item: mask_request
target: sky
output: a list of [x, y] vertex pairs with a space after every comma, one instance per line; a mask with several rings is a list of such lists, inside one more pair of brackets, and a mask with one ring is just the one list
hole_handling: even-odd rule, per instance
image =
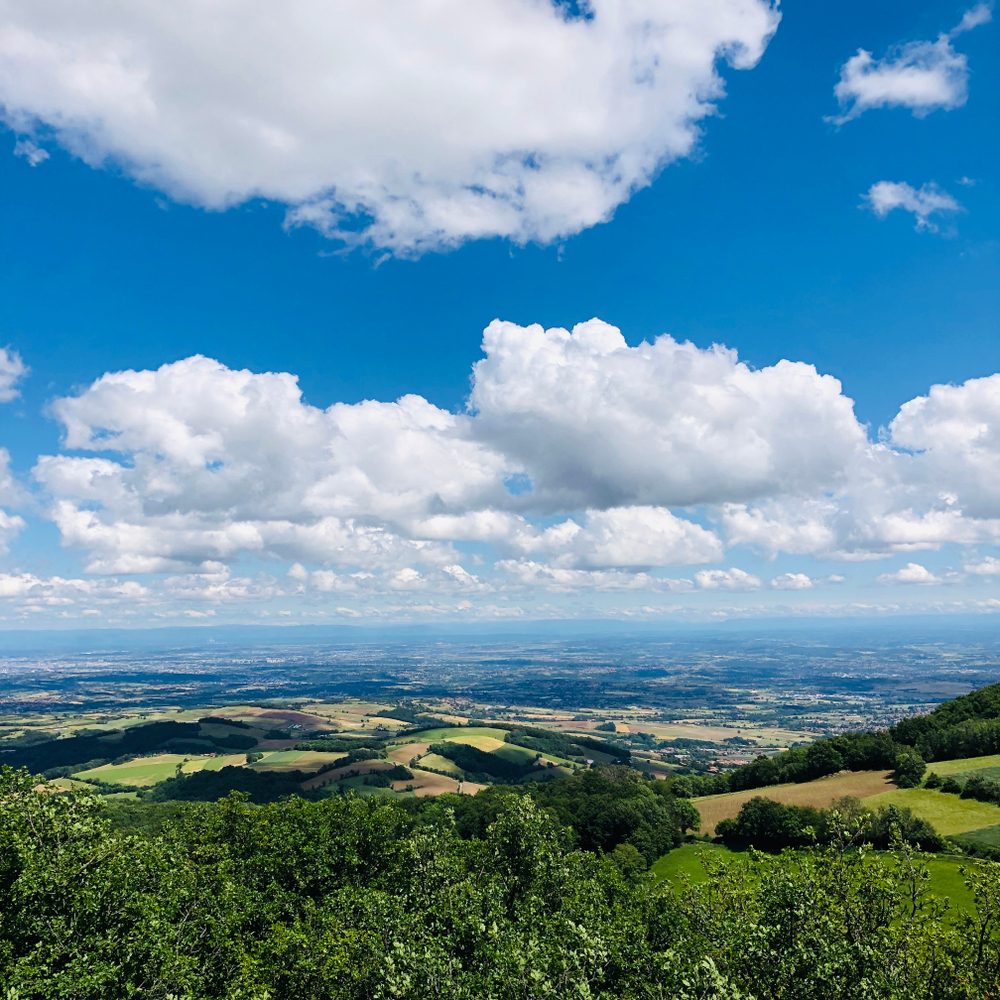
[[990, 5], [904, 2], [772, 5], [762, 0], [482, 0], [431, 0], [285, 4], [181, 1], [160, 9], [114, 0], [5, 0], [0, 6], [0, 482], [0, 628], [265, 622], [307, 623], [610, 619], [671, 623], [758, 617], [994, 613], [1000, 608], [1000, 67], [997, 23]]

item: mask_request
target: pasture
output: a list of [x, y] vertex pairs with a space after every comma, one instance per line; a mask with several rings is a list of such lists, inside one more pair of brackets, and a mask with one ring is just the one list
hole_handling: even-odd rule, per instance
[[118, 765], [110, 764], [78, 773], [78, 777], [98, 780], [111, 784], [126, 784], [141, 787], [147, 787], [174, 776], [178, 764], [182, 765], [183, 773], [189, 774], [202, 769], [218, 770], [225, 766], [245, 763], [245, 753], [231, 755], [211, 757], [172, 754], [160, 754], [149, 757], [141, 757]]
[[911, 808], [914, 814], [930, 822], [940, 834], [945, 836], [983, 830], [983, 828], [1000, 825], [1000, 806], [961, 798], [957, 795], [928, 789], [915, 788], [911, 789], [897, 789], [872, 796], [864, 804], [873, 808], [890, 804]]
[[[698, 884], [707, 880], [703, 861], [725, 861], [740, 856], [721, 845], [698, 842], [692, 842], [679, 847], [660, 858], [651, 866], [650, 871], [656, 882], [670, 881], [680, 888], [682, 875], [692, 884]], [[960, 868], [973, 866], [977, 863], [967, 858], [947, 856], [931, 856], [928, 860], [930, 892], [937, 897], [947, 899], [959, 910], [970, 910], [974, 908], [973, 895], [966, 886]]]
[[755, 797], [764, 797], [787, 805], [810, 806], [827, 809], [837, 799], [848, 796], [866, 800], [896, 787], [889, 781], [890, 771], [865, 771], [861, 772], [843, 772], [809, 782], [774, 786], [694, 799], [693, 803], [698, 810], [702, 820], [701, 833], [714, 835], [715, 827], [721, 820], [736, 817], [744, 803]]

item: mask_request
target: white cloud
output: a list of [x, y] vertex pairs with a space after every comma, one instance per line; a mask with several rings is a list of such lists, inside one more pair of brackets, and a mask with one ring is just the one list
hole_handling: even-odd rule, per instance
[[863, 196], [868, 205], [878, 218], [883, 219], [891, 212], [897, 209], [902, 209], [913, 214], [916, 220], [916, 231], [927, 230], [933, 232], [939, 231], [937, 225], [929, 221], [930, 216], [936, 214], [948, 214], [965, 210], [950, 194], [931, 184], [923, 184], [920, 189], [915, 189], [906, 183], [881, 181], [872, 185], [868, 192]]
[[884, 585], [901, 584], [931, 585], [941, 583], [941, 579], [919, 564], [911, 562], [904, 567], [895, 572], [881, 574], [876, 578], [876, 582]]
[[811, 365], [786, 361], [757, 371], [738, 361], [736, 352], [717, 345], [705, 351], [665, 336], [630, 348], [617, 328], [595, 319], [567, 331], [495, 321], [484, 332], [483, 348], [488, 357], [475, 365], [471, 402], [478, 437], [528, 470], [535, 490], [523, 502], [558, 509], [636, 505], [673, 506], [741, 501], [782, 491], [807, 492], [838, 487], [855, 453], [866, 446], [865, 436], [837, 379], [819, 375]]
[[[218, 573], [251, 580], [237, 565], [248, 557], [292, 566], [274, 591], [346, 595], [361, 601], [399, 593], [481, 594], [509, 586], [564, 590], [759, 589], [756, 575], [719, 568], [729, 547], [747, 545], [772, 560], [782, 553], [853, 562], [937, 549], [946, 544], [1000, 545], [1000, 375], [939, 387], [905, 404], [876, 444], [871, 442], [836, 380], [791, 361], [754, 371], [723, 347], [701, 350], [665, 337], [630, 348], [615, 328], [593, 320], [569, 332], [495, 322], [487, 329], [467, 411], [453, 415], [415, 396], [319, 409], [304, 404], [292, 374], [234, 371], [206, 358], [194, 357], [151, 371], [110, 373], [75, 395], [51, 403], [69, 449], [102, 452], [102, 456], [41, 455], [34, 470], [64, 545], [84, 551], [87, 572], [110, 575], [173, 574], [210, 600]], [[798, 570], [771, 582], [774, 590], [804, 589], [823, 580]], [[706, 566], [690, 580], [661, 577], [652, 571], [673, 566]], [[9, 517], [0, 524], [0, 541], [24, 527], [22, 519]], [[512, 492], [505, 485], [514, 475], [530, 485]], [[249, 593], [264, 583], [238, 584]]]
[[762, 584], [759, 578], [735, 567], [728, 570], [703, 570], [695, 574], [695, 582], [700, 589], [735, 591], [747, 591], [759, 589]]
[[966, 563], [964, 568], [967, 573], [984, 576], [993, 576], [1000, 575], [1000, 560], [993, 557], [986, 557], [976, 563]]
[[814, 582], [807, 574], [787, 572], [771, 580], [771, 586], [776, 589], [783, 590], [797, 590], [810, 589], [814, 586]]
[[39, 146], [31, 140], [26, 138], [23, 138], [16, 141], [13, 151], [15, 156], [23, 157], [27, 160], [30, 166], [34, 167], [48, 159], [50, 155], [47, 150]]
[[545, 0], [411, 0], [403, 5], [385, 0], [303, 0], [276, 8], [224, 0], [207, 6], [194, 0], [155, 5], [103, 0], [82, 5], [68, 0], [7, 0], [0, 40], [0, 96], [7, 124], [28, 139], [46, 133], [92, 166], [113, 165], [138, 181], [184, 201], [218, 210], [258, 197], [290, 205], [289, 225], [309, 224], [350, 244], [367, 243], [405, 255], [452, 246], [469, 239], [506, 235], [516, 242], [562, 238], [608, 218], [634, 191], [649, 184], [662, 165], [690, 153], [699, 139], [698, 122], [713, 112], [725, 89], [716, 67], [721, 55], [737, 70], [755, 66], [781, 17], [765, 0], [590, 0], [588, 17], [568, 17], [564, 7]]
[[923, 117], [937, 109], [952, 110], [966, 104], [968, 89], [968, 68], [966, 55], [956, 52], [951, 43], [957, 35], [992, 20], [989, 5], [980, 4], [965, 13], [959, 25], [950, 33], [942, 33], [936, 41], [916, 41], [897, 47], [881, 60], [875, 60], [871, 52], [861, 49], [842, 66], [840, 80], [833, 90], [842, 114], [827, 119], [838, 125], [844, 124], [868, 110], [887, 107], [902, 107], [911, 109], [916, 117]]
[[31, 371], [24, 363], [19, 354], [9, 348], [0, 348], [0, 403], [10, 402], [21, 394], [15, 385]]
[[604, 592], [615, 591], [659, 592], [686, 593], [695, 589], [691, 580], [656, 577], [645, 572], [633, 573], [617, 570], [591, 570], [569, 569], [529, 560], [500, 560], [495, 567], [500, 571], [505, 587], [510, 585], [544, 589], [552, 592], [595, 591]]
[[240, 553], [365, 567], [456, 561], [451, 546], [401, 537], [389, 522], [485, 506], [509, 496], [502, 483], [508, 469], [502, 457], [470, 439], [468, 417], [451, 415], [412, 395], [393, 403], [335, 404], [324, 411], [304, 404], [292, 375], [235, 371], [200, 356], [150, 371], [105, 374], [79, 396], [55, 400], [51, 411], [64, 424], [66, 448], [123, 452], [129, 461], [42, 455], [33, 473], [53, 498], [51, 512], [66, 544], [91, 550], [90, 571], [109, 573], [160, 572], [198, 566], [206, 560], [230, 560]]
[[1000, 373], [983, 378], [971, 379], [960, 385], [934, 385], [926, 396], [917, 397], [905, 403], [889, 426], [892, 443], [898, 448], [912, 452], [907, 477], [910, 483], [939, 498], [940, 506], [960, 514], [964, 520], [977, 519], [992, 521], [1000, 518]]

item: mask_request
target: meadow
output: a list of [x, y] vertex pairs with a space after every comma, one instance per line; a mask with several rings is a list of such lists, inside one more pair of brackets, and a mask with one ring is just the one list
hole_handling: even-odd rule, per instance
[[[650, 872], [656, 882], [671, 881], [678, 889], [686, 882], [696, 885], [707, 880], [704, 862], [728, 861], [739, 856], [740, 852], [732, 851], [722, 845], [697, 841], [682, 845], [662, 857], [651, 866]], [[938, 855], [927, 858], [929, 877], [928, 885], [929, 891], [938, 898], [947, 899], [957, 909], [972, 912], [974, 908], [974, 897], [966, 885], [962, 869], [971, 867], [974, 863], [967, 858], [959, 856]]]
[[867, 772], [843, 772], [805, 783], [780, 785], [723, 794], [695, 799], [694, 803], [701, 817], [703, 834], [714, 835], [716, 825], [722, 820], [736, 817], [744, 803], [755, 797], [765, 797], [786, 805], [809, 806], [817, 808], [827, 808], [836, 800], [846, 796], [867, 800], [872, 796], [896, 788], [889, 780], [890, 771], [871, 771]]

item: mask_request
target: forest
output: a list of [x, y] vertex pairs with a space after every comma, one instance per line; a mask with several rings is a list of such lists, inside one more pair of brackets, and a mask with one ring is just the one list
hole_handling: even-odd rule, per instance
[[410, 811], [375, 797], [338, 796], [312, 803], [296, 795], [258, 808], [235, 792], [217, 803], [130, 803], [120, 816], [92, 793], [48, 795], [27, 772], [3, 768], [0, 784], [0, 980], [9, 998], [297, 1000], [411, 998], [677, 998], [681, 1000], [990, 997], [1000, 985], [1000, 866], [972, 861], [967, 877], [977, 903], [974, 912], [956, 912], [927, 891], [925, 854], [898, 841], [885, 853], [866, 851], [859, 819], [837, 821], [825, 845], [773, 855], [749, 850], [728, 864], [712, 866], [701, 884], [656, 883], [645, 873], [646, 859], [683, 834], [685, 802], [655, 793], [621, 767], [622, 784], [596, 770], [544, 788], [549, 802], [499, 786], [462, 811], [442, 797]]

